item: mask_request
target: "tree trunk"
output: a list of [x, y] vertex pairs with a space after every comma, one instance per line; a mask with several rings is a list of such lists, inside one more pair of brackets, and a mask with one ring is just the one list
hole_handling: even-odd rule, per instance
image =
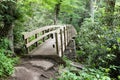
[[4, 22], [4, 26], [1, 30], [0, 28], [0, 34], [1, 32], [0, 37], [4, 37], [8, 39], [10, 42], [9, 41], [9, 46], [10, 50], [14, 53], [14, 49], [13, 40], [14, 42], [13, 37], [13, 27], [12, 23], [10, 23]]
[[106, 21], [106, 25], [109, 26], [113, 26], [114, 16], [114, 12], [115, 4], [116, 0], [106, 0], [106, 10], [105, 8], [106, 16], [105, 17]]
[[71, 24], [73, 20], [72, 14], [69, 19], [69, 24]]
[[13, 31], [13, 27], [15, 26], [11, 25], [9, 30], [8, 33], [7, 37], [9, 41], [9, 42], [10, 51], [11, 49], [14, 54], [14, 40]]
[[13, 24], [5, 22], [4, 23], [3, 29], [2, 27], [0, 30], [0, 37], [7, 37], [8, 33], [9, 35], [8, 31], [9, 31], [11, 27], [9, 27]]
[[94, 1], [92, 0], [90, 0], [90, 14], [92, 22], [94, 22]]
[[78, 19], [78, 26], [80, 27], [84, 21], [85, 18], [90, 18], [91, 17], [89, 13], [90, 9], [90, 6], [89, 1], [86, 1], [85, 7], [86, 11], [83, 12], [85, 13], [80, 13], [80, 15], [82, 15], [80, 19]]
[[10, 41], [9, 45], [9, 49], [13, 51], [14, 54], [14, 51], [13, 38], [13, 25], [14, 21], [18, 18], [18, 14], [16, 13], [17, 11], [16, 5], [17, 3], [16, 4], [17, 0], [12, 0], [14, 1], [9, 0], [5, 0], [0, 3], [5, 6], [7, 7], [2, 7], [0, 6], [1, 11], [0, 15], [4, 16], [3, 17], [2, 21], [4, 25], [1, 29], [0, 27], [0, 37], [4, 37], [8, 39]]
[[53, 10], [55, 10], [54, 23], [55, 24], [59, 23], [58, 22], [58, 18], [60, 10], [60, 8], [62, 0], [61, 0], [55, 5], [55, 9]]

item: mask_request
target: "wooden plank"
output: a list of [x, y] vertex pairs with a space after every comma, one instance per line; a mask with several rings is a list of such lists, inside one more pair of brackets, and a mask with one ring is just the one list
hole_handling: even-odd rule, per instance
[[69, 30], [67, 28], [67, 45], [69, 41]]
[[64, 46], [66, 50], [66, 27], [64, 27]]
[[61, 49], [61, 56], [63, 56], [63, 40], [62, 29], [60, 29], [60, 37]]
[[[45, 33], [45, 31], [42, 31], [42, 35], [46, 34]], [[45, 42], [45, 38], [43, 37], [42, 41]]]
[[[48, 35], [53, 39], [54, 38], [53, 34]], [[49, 30], [51, 31], [56, 30], [54, 29], [56, 28], [52, 28], [52, 29]]]
[[69, 30], [69, 34], [70, 38], [69, 36], [69, 41], [70, 41], [72, 37], [71, 32], [71, 27]]
[[[50, 36], [50, 35], [47, 36], [49, 40]], [[50, 30], [49, 28], [47, 32], [50, 32]]]
[[51, 38], [47, 40], [43, 43], [39, 45], [37, 45], [39, 46], [32, 50], [31, 51], [29, 54], [30, 55], [57, 55], [56, 52], [56, 48], [51, 47], [53, 46], [54, 43], [55, 45], [55, 39], [51, 39]]
[[[28, 39], [24, 39], [24, 34], [23, 37], [24, 43], [27, 44], [29, 41]], [[26, 47], [26, 45], [25, 45], [26, 52], [27, 53], [29, 53], [29, 48]]]
[[56, 31], [55, 35], [55, 39], [56, 45], [56, 52], [59, 56], [59, 52], [58, 43], [58, 33]]
[[[26, 49], [26, 53], [29, 53], [29, 49], [26, 45], [25, 47]], [[25, 44], [26, 44], [30, 41], [28, 39], [25, 39]]]
[[26, 47], [29, 47], [39, 40], [47, 36], [47, 35], [55, 33], [55, 32], [59, 30], [54, 30], [56, 31], [52, 31], [48, 33], [46, 33], [43, 35], [32, 41], [26, 44]]
[[[39, 38], [38, 37], [38, 34], [35, 34], [35, 39]], [[36, 42], [36, 48], [38, 46], [38, 42]]]
[[61, 25], [51, 25], [53, 26], [48, 26], [42, 27], [38, 29], [34, 30], [30, 32], [27, 32], [23, 33], [24, 37], [24, 39], [26, 39], [34, 35], [35, 34], [36, 34], [48, 29], [55, 28], [64, 27]]

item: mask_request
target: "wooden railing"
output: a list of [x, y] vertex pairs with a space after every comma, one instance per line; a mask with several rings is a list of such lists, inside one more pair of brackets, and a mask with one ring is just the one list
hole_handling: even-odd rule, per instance
[[[30, 32], [24, 32], [23, 34], [23, 38], [25, 42], [25, 46], [27, 53], [30, 53], [29, 47], [35, 44], [35, 45], [37, 48], [39, 44], [38, 43], [41, 39], [44, 43], [46, 39], [47, 40], [51, 38], [54, 38], [55, 39], [55, 43], [56, 53], [60, 56], [62, 56], [64, 51], [65, 50], [67, 45], [68, 45], [70, 38], [71, 40], [73, 36], [74, 38], [76, 34], [76, 31], [72, 25], [54, 25], [50, 26], [47, 26], [34, 30]], [[34, 39], [32, 40], [29, 39], [32, 37], [34, 37]]]

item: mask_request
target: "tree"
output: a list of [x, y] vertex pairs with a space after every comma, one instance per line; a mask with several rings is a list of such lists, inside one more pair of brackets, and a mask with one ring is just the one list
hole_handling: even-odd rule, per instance
[[54, 24], [57, 24], [59, 14], [60, 10], [61, 6], [60, 8], [62, 1], [63, 0], [59, 0], [57, 3], [56, 5], [55, 3], [55, 9], [54, 7], [55, 13]]
[[10, 41], [10, 48], [13, 52], [14, 51], [13, 40], [13, 24], [16, 19], [18, 19], [19, 14], [18, 16], [17, 12], [18, 14], [17, 10], [16, 5], [17, 0], [4, 0], [0, 2], [0, 14], [2, 17], [0, 20], [3, 24], [2, 28], [1, 26], [0, 29], [0, 37], [5, 37], [9, 39]]
[[92, 22], [94, 22], [94, 1], [92, 0], [90, 0], [90, 13]]
[[115, 6], [116, 0], [107, 0], [105, 1], [106, 3], [106, 10], [105, 8], [106, 16], [106, 22], [107, 26], [112, 26], [113, 25], [114, 17], [114, 12], [115, 8], [114, 10]]

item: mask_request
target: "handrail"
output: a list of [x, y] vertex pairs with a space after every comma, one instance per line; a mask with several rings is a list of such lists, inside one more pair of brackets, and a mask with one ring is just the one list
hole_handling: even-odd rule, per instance
[[24, 37], [24, 39], [26, 39], [34, 35], [35, 34], [37, 34], [43, 31], [54, 28], [60, 28], [61, 26], [65, 26], [63, 25], [50, 25], [52, 26], [48, 26], [42, 27], [38, 29], [34, 30], [30, 32], [25, 32], [23, 33]]
[[43, 34], [45, 35], [42, 35], [34, 40], [26, 44], [26, 47], [30, 47], [31, 45], [35, 43], [41, 39], [42, 39], [47, 36], [51, 34], [53, 34], [59, 30], [55, 30], [50, 32]]

